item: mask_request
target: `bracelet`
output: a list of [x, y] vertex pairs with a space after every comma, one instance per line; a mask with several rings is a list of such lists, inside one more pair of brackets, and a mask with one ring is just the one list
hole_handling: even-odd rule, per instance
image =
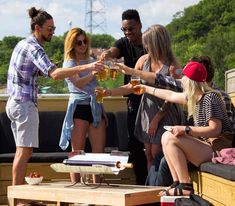
[[155, 92], [156, 88], [154, 88], [153, 93], [154, 96], [155, 94]]
[[109, 89], [107, 89], [106, 92], [107, 96], [112, 96], [112, 91]]

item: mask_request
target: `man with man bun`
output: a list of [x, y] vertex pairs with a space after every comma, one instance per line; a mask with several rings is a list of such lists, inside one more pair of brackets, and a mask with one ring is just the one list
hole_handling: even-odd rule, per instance
[[[44, 50], [43, 46], [45, 42], [50, 42], [56, 28], [54, 24], [53, 17], [48, 13], [42, 9], [37, 10], [34, 6], [27, 11], [31, 20], [30, 26], [31, 28], [31, 35], [28, 37], [20, 41], [15, 47], [12, 54], [9, 66], [7, 81], [7, 92], [9, 96], [6, 107], [6, 112], [11, 121], [11, 125], [16, 145], [16, 151], [13, 163], [12, 176], [13, 181], [12, 184], [17, 185], [24, 184], [24, 178], [27, 168], [27, 164], [33, 153], [33, 148], [37, 148], [39, 145], [38, 134], [39, 120], [37, 104], [37, 94], [38, 90], [37, 79], [39, 74], [56, 80], [76, 75], [83, 71], [89, 71], [93, 70], [97, 71], [102, 70], [104, 66], [102, 61], [95, 62], [90, 64], [76, 66], [71, 68], [57, 68], [55, 64], [50, 61]], [[21, 201], [17, 205], [24, 205]]]

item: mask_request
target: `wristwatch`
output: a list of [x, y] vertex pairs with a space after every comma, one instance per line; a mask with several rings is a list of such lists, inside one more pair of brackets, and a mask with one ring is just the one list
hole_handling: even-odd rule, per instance
[[191, 130], [192, 129], [188, 126], [186, 126], [185, 129], [185, 133], [188, 134], [189, 134], [189, 133]]

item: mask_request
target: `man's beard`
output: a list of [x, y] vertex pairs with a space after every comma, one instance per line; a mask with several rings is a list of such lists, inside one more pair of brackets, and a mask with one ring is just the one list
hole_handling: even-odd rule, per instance
[[46, 42], [50, 42], [52, 38], [52, 35], [51, 35], [47, 37], [43, 35], [42, 34], [42, 39]]

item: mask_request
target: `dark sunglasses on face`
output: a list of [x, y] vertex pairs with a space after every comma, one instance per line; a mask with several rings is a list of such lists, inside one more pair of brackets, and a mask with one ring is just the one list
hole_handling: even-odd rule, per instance
[[129, 26], [131, 27], [121, 27], [121, 30], [124, 32], [130, 31], [130, 32], [135, 28], [133, 27]]
[[86, 39], [84, 40], [79, 40], [75, 43], [79, 46], [81, 46], [83, 43], [85, 46], [87, 42]]
[[48, 30], [51, 32], [54, 32], [56, 28], [55, 26], [48, 26]]

